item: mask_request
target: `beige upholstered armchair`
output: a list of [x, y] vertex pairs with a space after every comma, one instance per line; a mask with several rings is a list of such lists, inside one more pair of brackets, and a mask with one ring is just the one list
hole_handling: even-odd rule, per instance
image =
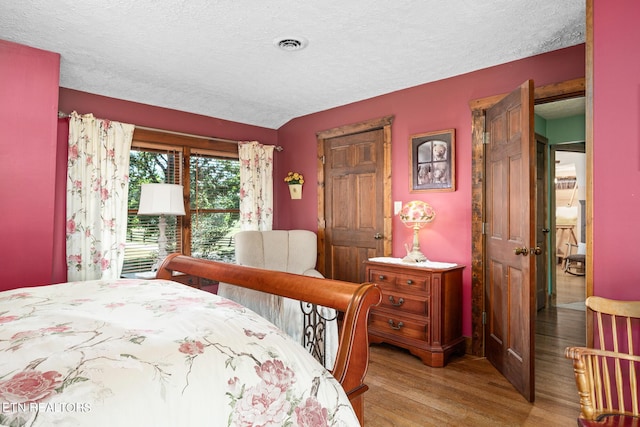
[[269, 231], [242, 231], [235, 234], [236, 263], [241, 265], [318, 277], [324, 277], [315, 269], [317, 258], [317, 235], [309, 230], [271, 230]]
[[[328, 369], [333, 368], [338, 341], [337, 312], [332, 309], [235, 286], [225, 283], [219, 283], [218, 294], [241, 304], [269, 320], [301, 344]], [[309, 230], [271, 230], [269, 231], [240, 231], [235, 236], [236, 263], [241, 265], [322, 278], [323, 276], [315, 269], [317, 257], [317, 235]]]

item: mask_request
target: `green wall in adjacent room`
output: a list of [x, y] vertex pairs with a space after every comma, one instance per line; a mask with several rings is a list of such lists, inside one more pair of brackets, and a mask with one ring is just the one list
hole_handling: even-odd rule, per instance
[[579, 115], [558, 119], [547, 120], [535, 114], [535, 132], [547, 138], [550, 145], [558, 144], [568, 142], [580, 142], [585, 141], [585, 129], [586, 123], [584, 115]]
[[535, 133], [541, 135], [545, 137], [547, 137], [546, 132], [547, 134], [547, 120], [536, 114], [534, 116], [534, 123]]

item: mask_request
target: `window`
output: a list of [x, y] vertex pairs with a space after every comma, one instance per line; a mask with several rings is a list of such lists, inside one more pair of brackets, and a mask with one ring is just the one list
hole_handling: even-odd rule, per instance
[[188, 199], [185, 216], [166, 216], [167, 253], [178, 252], [198, 257], [227, 262], [235, 262], [235, 248], [233, 236], [239, 229], [239, 191], [240, 183], [237, 144], [232, 142], [210, 140], [168, 133], [138, 129], [134, 133], [130, 160], [129, 213], [123, 274], [151, 271], [158, 255], [158, 216], [137, 215], [141, 183], [171, 183], [183, 185]]
[[229, 262], [235, 262], [235, 252], [233, 236], [239, 229], [239, 196], [240, 178], [239, 161], [235, 159], [221, 158], [204, 154], [198, 154], [190, 156], [190, 208], [192, 233], [191, 244], [191, 256]]

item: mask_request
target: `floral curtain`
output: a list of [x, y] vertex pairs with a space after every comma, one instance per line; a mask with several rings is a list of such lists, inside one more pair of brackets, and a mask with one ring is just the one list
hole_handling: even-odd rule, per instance
[[118, 278], [122, 270], [124, 258], [124, 248], [126, 239], [129, 159], [134, 127], [133, 125], [97, 119], [90, 114], [81, 116], [74, 112], [70, 115], [68, 149], [66, 235], [67, 280], [71, 281]]
[[273, 221], [273, 158], [274, 146], [262, 145], [256, 141], [239, 143], [240, 177], [240, 221], [242, 230], [271, 230]]

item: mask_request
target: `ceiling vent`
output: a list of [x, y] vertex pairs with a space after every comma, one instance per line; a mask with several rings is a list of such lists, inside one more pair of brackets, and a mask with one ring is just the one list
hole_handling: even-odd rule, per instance
[[303, 49], [307, 46], [308, 43], [306, 39], [302, 38], [280, 38], [275, 40], [274, 41], [274, 45], [283, 50], [288, 51], [295, 51]]

